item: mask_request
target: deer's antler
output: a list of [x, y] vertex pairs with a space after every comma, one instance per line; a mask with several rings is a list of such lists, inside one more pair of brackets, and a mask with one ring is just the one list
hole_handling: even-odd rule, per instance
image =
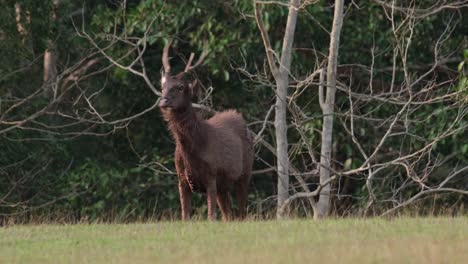
[[162, 60], [165, 73], [169, 73], [171, 68], [170, 65], [168, 55], [169, 49], [172, 42], [172, 39], [169, 39], [165, 46], [163, 50], [163, 53]]
[[191, 64], [194, 58], [194, 53], [191, 53], [185, 69], [184, 72], [188, 72], [192, 70], [203, 63], [203, 61], [209, 53], [207, 48], [205, 48], [197, 61], [193, 66]]

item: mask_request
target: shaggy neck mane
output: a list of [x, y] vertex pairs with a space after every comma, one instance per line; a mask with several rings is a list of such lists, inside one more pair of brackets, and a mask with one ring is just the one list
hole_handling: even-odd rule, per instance
[[191, 106], [181, 110], [167, 109], [169, 110], [163, 110], [163, 116], [166, 121], [171, 132], [177, 144], [185, 151], [191, 153], [195, 150], [196, 146], [202, 146], [204, 142], [204, 138], [201, 129], [201, 119], [197, 115]]

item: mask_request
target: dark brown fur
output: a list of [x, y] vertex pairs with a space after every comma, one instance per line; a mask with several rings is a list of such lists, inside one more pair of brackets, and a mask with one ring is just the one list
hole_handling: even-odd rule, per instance
[[192, 95], [196, 93], [196, 82], [190, 83], [184, 80], [184, 73], [172, 77], [167, 71], [161, 80], [162, 94], [160, 105], [163, 116], [176, 143], [175, 158], [175, 163], [179, 181], [179, 190], [182, 213], [182, 218], [186, 220], [190, 219], [191, 203], [191, 194], [195, 191], [206, 192], [208, 204], [208, 219], [212, 220], [216, 218], [216, 200], [222, 212], [223, 220], [231, 220], [232, 214], [228, 193], [231, 187], [234, 187], [237, 198], [240, 218], [245, 218], [246, 212], [248, 188], [253, 162], [253, 143], [243, 118], [239, 113], [233, 110], [218, 113], [206, 120], [196, 114], [191, 104]]

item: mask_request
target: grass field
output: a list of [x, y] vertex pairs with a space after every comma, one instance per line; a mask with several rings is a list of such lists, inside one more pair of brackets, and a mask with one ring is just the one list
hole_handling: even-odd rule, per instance
[[468, 263], [468, 218], [403, 218], [390, 221], [381, 219], [360, 220], [352, 219], [321, 221], [303, 220], [252, 222], [213, 223], [205, 222], [163, 222], [143, 224], [100, 224], [78, 225], [40, 225], [12, 226], [0, 228], [0, 263], [189, 263], [377, 263]]

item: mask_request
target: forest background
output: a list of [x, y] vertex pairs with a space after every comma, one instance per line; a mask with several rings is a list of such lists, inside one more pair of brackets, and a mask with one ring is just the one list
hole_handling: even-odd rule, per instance
[[[207, 117], [214, 111], [235, 108], [243, 114], [256, 138], [256, 156], [249, 198], [249, 216], [256, 218], [271, 218], [284, 209], [276, 201], [278, 188], [274, 110], [277, 85], [269, 67], [253, 1], [247, 0], [219, 1], [198, 0], [192, 1], [131, 0], [83, 1], [64, 0], [44, 1], [22, 1], [2, 0], [0, 12], [0, 190], [0, 221], [60, 220], [73, 222], [87, 220], [131, 221], [142, 219], [178, 219], [180, 208], [173, 159], [174, 144], [157, 108], [160, 86], [162, 49], [170, 37], [173, 41], [171, 63], [174, 69], [182, 70], [191, 51], [198, 55], [207, 49], [208, 55], [193, 77], [200, 80], [203, 92], [198, 99], [198, 109]], [[287, 95], [288, 195], [310, 193], [330, 185], [328, 214], [336, 216], [362, 216], [406, 212], [410, 214], [466, 214], [468, 187], [468, 71], [468, 1], [370, 1], [345, 1], [336, 75], [337, 82], [330, 170], [333, 175], [328, 182], [320, 184], [323, 109], [320, 103], [322, 79], [327, 64], [335, 5], [333, 1], [300, 1], [291, 55]], [[257, 1], [257, 11], [271, 42], [272, 54], [280, 56], [288, 12], [288, 1]], [[314, 216], [319, 192], [307, 198], [288, 199], [288, 214], [299, 216]], [[195, 195], [196, 216], [204, 217], [206, 209], [203, 195]]]

